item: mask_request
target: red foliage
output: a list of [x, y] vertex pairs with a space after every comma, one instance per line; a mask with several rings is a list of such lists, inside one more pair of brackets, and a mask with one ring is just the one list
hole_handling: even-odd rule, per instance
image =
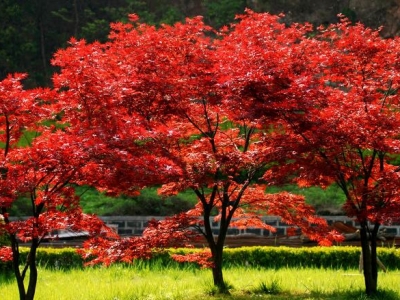
[[182, 213], [171, 217], [167, 217], [163, 220], [160, 221], [154, 220], [149, 221], [148, 226], [143, 233], [143, 237], [152, 248], [184, 247], [190, 247], [192, 243], [199, 239], [202, 236], [195, 230], [198, 225], [199, 221], [197, 217], [193, 217], [186, 213]]
[[208, 250], [204, 250], [199, 252], [191, 253], [185, 255], [173, 254], [171, 257], [175, 260], [179, 262], [184, 262], [195, 263], [199, 265], [203, 268], [213, 268], [214, 264], [212, 259], [212, 255], [210, 251]]
[[199, 239], [200, 237], [199, 233], [194, 230], [198, 221], [198, 217], [191, 217], [183, 213], [172, 217], [168, 217], [164, 220], [160, 221], [154, 220], [149, 221], [148, 226], [140, 237], [119, 238], [118, 236], [99, 237], [89, 240], [84, 243], [84, 250], [79, 250], [88, 264], [92, 265], [101, 263], [107, 265], [117, 262], [132, 262], [136, 259], [147, 259], [157, 252], [162, 252], [171, 247], [191, 247], [191, 243]]
[[6, 262], [14, 260], [13, 259], [13, 255], [11, 247], [0, 247], [0, 261]]
[[117, 237], [111, 238], [95, 237], [84, 242], [84, 248], [76, 250], [86, 261], [85, 265], [91, 265], [100, 264], [109, 265], [116, 262], [131, 262], [136, 259], [143, 259], [150, 258], [152, 254], [152, 248], [140, 237], [133, 237], [121, 239]]

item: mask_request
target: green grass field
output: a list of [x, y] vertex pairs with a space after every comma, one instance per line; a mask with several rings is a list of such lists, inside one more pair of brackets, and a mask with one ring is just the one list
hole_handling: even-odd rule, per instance
[[[356, 270], [294, 269], [281, 269], [229, 268], [225, 270], [225, 279], [231, 287], [229, 296], [216, 295], [212, 283], [211, 270], [203, 270], [191, 267], [183, 268], [170, 267], [164, 268], [153, 266], [121, 266], [115, 265], [108, 268], [99, 267], [65, 271], [59, 270], [40, 269], [36, 300], [107, 300], [133, 300], [180, 299], [191, 300], [200, 299], [204, 300], [227, 299], [323, 299], [353, 300], [358, 299], [382, 299], [389, 300], [400, 299], [400, 291], [399, 287], [400, 271], [397, 270], [379, 274], [380, 294], [373, 298], [367, 298], [363, 292], [364, 287], [363, 276]], [[1, 299], [13, 300], [18, 298], [17, 288], [14, 281], [0, 276], [0, 291]]]

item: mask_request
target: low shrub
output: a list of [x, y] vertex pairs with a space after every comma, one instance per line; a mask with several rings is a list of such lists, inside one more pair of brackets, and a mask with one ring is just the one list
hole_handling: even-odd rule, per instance
[[[257, 246], [255, 247], [225, 248], [224, 252], [224, 261], [225, 267], [247, 266], [254, 268], [272, 268], [276, 269], [283, 268], [320, 268], [343, 269], [355, 269], [359, 267], [360, 247], [341, 247], [337, 246], [329, 247], [304, 247], [300, 248], [280, 247], [271, 247]], [[378, 257], [388, 269], [400, 269], [400, 250], [393, 248], [378, 248]], [[169, 252], [182, 254], [200, 250], [194, 249], [180, 249], [176, 250], [172, 250]]]
[[[254, 247], [226, 248], [224, 251], [224, 268], [235, 267], [268, 268], [278, 269], [281, 268], [318, 268], [341, 269], [357, 269], [359, 264], [360, 248], [356, 247], [341, 247], [337, 246], [329, 247], [304, 247], [300, 248], [280, 247], [271, 247], [258, 246]], [[38, 265], [42, 267], [60, 269], [83, 268], [83, 261], [74, 248], [64, 248], [60, 249], [50, 248], [39, 248], [37, 255]], [[172, 259], [169, 254], [181, 254], [192, 253], [203, 249], [178, 248], [180, 249], [169, 249], [167, 253], [158, 254], [150, 260], [138, 261], [134, 263], [151, 268], [158, 268], [171, 267], [186, 268], [194, 265], [189, 263], [179, 264]], [[378, 257], [388, 269], [400, 269], [400, 249], [390, 248], [378, 248]], [[23, 255], [28, 255], [28, 248], [22, 250]]]
[[225, 254], [225, 263], [236, 266], [244, 263], [252, 267], [273, 268], [295, 267], [298, 268], [332, 268], [336, 269], [341, 268], [346, 269], [358, 267], [360, 251], [357, 247], [335, 247], [327, 248], [319, 247], [301, 248], [279, 247], [243, 247], [245, 248], [226, 249]]
[[[53, 269], [60, 269], [64, 270], [82, 268], [83, 266], [83, 261], [81, 256], [77, 253], [75, 248], [39, 248], [37, 251], [37, 265], [41, 267]], [[29, 252], [29, 248], [21, 248], [21, 261], [24, 261]]]

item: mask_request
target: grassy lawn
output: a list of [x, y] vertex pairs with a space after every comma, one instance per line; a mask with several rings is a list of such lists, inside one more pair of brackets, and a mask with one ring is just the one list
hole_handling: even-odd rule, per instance
[[[367, 298], [363, 292], [364, 284], [362, 275], [356, 270], [288, 269], [279, 269], [229, 268], [225, 270], [225, 278], [231, 286], [231, 296], [216, 295], [212, 284], [211, 271], [194, 268], [161, 268], [145, 266], [139, 267], [133, 266], [129, 267], [116, 265], [108, 268], [99, 267], [65, 271], [59, 270], [40, 269], [37, 295], [36, 300], [83, 300], [87, 299], [94, 300], [133, 300], [180, 299], [191, 300], [200, 299], [204, 300], [229, 299], [336, 299], [340, 300], [371, 299], [384, 299], [389, 300], [400, 299], [400, 291], [399, 287], [400, 271], [396, 270], [379, 274], [379, 286], [382, 288], [379, 295], [374, 298]], [[0, 276], [0, 291], [1, 299], [18, 299], [17, 289], [14, 281], [5, 279]]]

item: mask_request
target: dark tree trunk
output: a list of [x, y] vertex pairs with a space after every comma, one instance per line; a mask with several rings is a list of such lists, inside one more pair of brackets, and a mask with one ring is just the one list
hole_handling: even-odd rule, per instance
[[361, 243], [363, 263], [363, 273], [364, 277], [366, 294], [371, 296], [377, 292], [377, 285], [378, 277], [377, 266], [376, 243], [376, 233], [378, 229], [379, 225], [376, 225], [372, 233], [370, 235], [367, 222], [363, 222], [361, 225], [360, 235], [361, 237]]
[[14, 273], [17, 283], [20, 299], [21, 300], [25, 300], [25, 290], [24, 281], [21, 272], [19, 268], [19, 258], [20, 256], [18, 243], [15, 237], [16, 236], [11, 236], [11, 244], [13, 256], [13, 269]]
[[[19, 300], [34, 300], [36, 290], [38, 274], [37, 270], [36, 261], [36, 256], [38, 245], [38, 240], [36, 239], [32, 240], [31, 248], [29, 252], [26, 264], [24, 268], [21, 273], [20, 264], [20, 255], [18, 242], [15, 236], [11, 236], [11, 244], [13, 255], [13, 267], [14, 273], [17, 283], [19, 294]], [[27, 289], [25, 288], [24, 281], [27, 269], [29, 269], [29, 280]]]
[[[12, 265], [15, 278], [17, 282], [18, 289], [20, 298], [20, 300], [24, 300], [26, 299], [26, 295], [24, 283], [24, 276], [20, 269], [19, 264], [20, 266], [20, 260], [19, 243], [15, 234], [10, 234], [9, 236], [10, 238], [12, 254]], [[7, 224], [11, 223], [10, 222], [7, 212], [6, 208], [2, 207], [2, 211], [1, 211], [4, 217], [4, 222]], [[7, 144], [6, 146], [6, 152], [7, 150]]]
[[40, 43], [42, 63], [43, 69], [43, 73], [46, 79], [47, 77], [48, 79], [47, 64], [46, 53], [45, 30], [43, 24], [43, 20], [39, 20], [40, 36], [41, 43], [40, 41]]
[[27, 263], [29, 264], [29, 272], [30, 270], [28, 288], [25, 300], [33, 300], [36, 290], [38, 275], [37, 267], [36, 262], [36, 252], [37, 254], [38, 243], [37, 239], [34, 239], [32, 243], [31, 249], [29, 253], [29, 259]]
[[217, 244], [212, 252], [213, 261], [214, 265], [212, 270], [214, 287], [215, 285], [218, 289], [219, 294], [220, 293], [225, 293], [223, 294], [229, 293], [228, 288], [224, 280], [222, 268], [223, 262], [223, 247], [221, 247]]
[[222, 268], [223, 262], [223, 248], [227, 228], [223, 229], [221, 225], [217, 243], [214, 239], [213, 233], [211, 227], [210, 220], [210, 216], [206, 213], [204, 217], [205, 232], [205, 236], [207, 240], [212, 256], [213, 266], [212, 270], [214, 287], [217, 287], [219, 293], [225, 293], [223, 294], [229, 293], [228, 289], [224, 280]]
[[77, 0], [75, 0], [73, 1], [74, 17], [74, 21], [75, 19], [74, 26], [74, 36], [77, 37], [78, 37], [78, 32], [80, 20], [79, 19], [78, 5]]
[[217, 287], [219, 293], [225, 294], [229, 294], [228, 287], [224, 279], [223, 274], [223, 250], [229, 222], [226, 219], [222, 218], [217, 241], [216, 242], [212, 236], [212, 245], [209, 244], [211, 250], [213, 262], [213, 269], [212, 269], [214, 285]]

